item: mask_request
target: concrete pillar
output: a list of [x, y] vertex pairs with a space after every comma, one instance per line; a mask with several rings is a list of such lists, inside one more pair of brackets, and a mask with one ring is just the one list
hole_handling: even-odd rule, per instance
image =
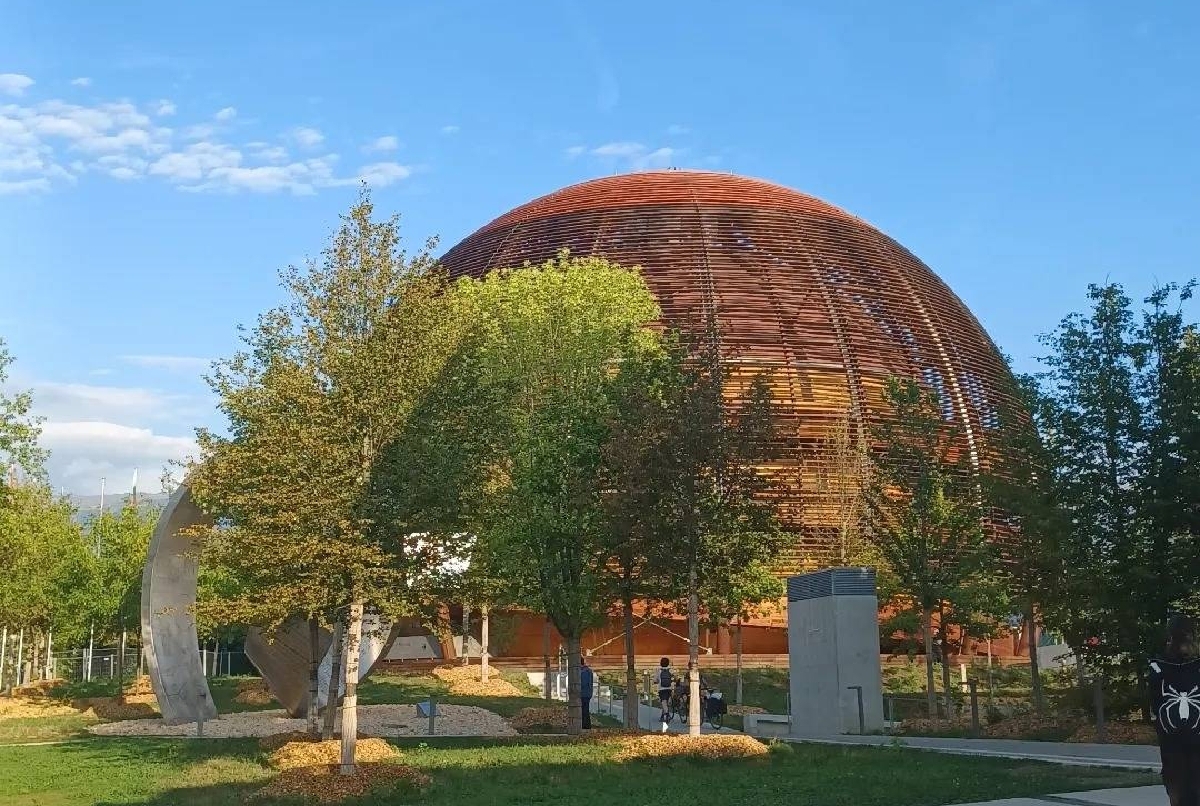
[[859, 732], [858, 696], [853, 687], [861, 687], [865, 732], [880, 731], [883, 726], [882, 681], [875, 574], [872, 568], [838, 568], [788, 579], [788, 629], [792, 734], [800, 736], [830, 736]]

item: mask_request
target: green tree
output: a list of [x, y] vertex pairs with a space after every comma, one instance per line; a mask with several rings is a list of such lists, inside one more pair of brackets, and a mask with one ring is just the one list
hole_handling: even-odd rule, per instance
[[672, 404], [670, 447], [666, 455], [668, 488], [664, 535], [676, 551], [676, 595], [685, 600], [689, 629], [689, 735], [700, 734], [699, 647], [700, 591], [724, 586], [753, 564], [769, 562], [784, 542], [775, 522], [773, 486], [765, 470], [774, 454], [774, 413], [766, 378], [760, 375], [751, 382], [744, 404], [735, 407], [727, 400], [725, 373], [719, 350], [719, 334], [711, 321], [704, 332], [686, 337], [690, 350], [683, 381]]
[[1070, 315], [1041, 340], [1050, 349], [1039, 391], [1044, 399], [1041, 437], [1053, 455], [1055, 495], [1068, 527], [1060, 544], [1063, 573], [1059, 583], [1062, 594], [1046, 615], [1084, 659], [1116, 671], [1156, 648], [1164, 620], [1171, 609], [1188, 606], [1194, 596], [1185, 571], [1196, 568], [1197, 498], [1194, 483], [1200, 475], [1200, 439], [1195, 396], [1200, 370], [1195, 324], [1187, 321], [1182, 311], [1194, 288], [1190, 284], [1161, 286], [1149, 295], [1139, 313], [1120, 285], [1089, 286], [1089, 311]]
[[914, 380], [893, 377], [889, 379], [884, 393], [891, 412], [872, 429], [873, 440], [881, 447], [872, 457], [873, 469], [865, 497], [869, 515], [870, 538], [898, 580], [900, 593], [920, 610], [925, 646], [927, 698], [930, 717], [937, 717], [937, 707], [934, 675], [933, 615], [947, 613], [947, 606], [972, 585], [995, 575], [995, 558], [983, 531], [979, 481], [969, 463], [965, 443], [956, 424], [944, 417], [937, 395], [920, 387]]
[[482, 280], [460, 282], [455, 291], [474, 325], [462, 369], [475, 410], [488, 412], [478, 423], [492, 435], [475, 443], [484, 453], [478, 465], [487, 471], [470, 479], [482, 487], [461, 497], [477, 508], [476, 531], [487, 545], [501, 577], [511, 581], [512, 597], [546, 614], [567, 642], [571, 732], [580, 731], [578, 675], [581, 634], [602, 616], [605, 604], [603, 535], [606, 528], [603, 506], [602, 453], [614, 412], [613, 379], [632, 356], [657, 349], [658, 339], [645, 327], [659, 314], [653, 299], [638, 275], [595, 258], [574, 259], [564, 254], [542, 266], [492, 274]]
[[710, 627], [718, 628], [730, 624], [734, 625], [735, 665], [735, 704], [743, 705], [743, 655], [742, 632], [743, 622], [770, 611], [772, 605], [777, 605], [786, 592], [782, 581], [768, 565], [756, 560], [728, 575], [710, 577], [702, 588], [699, 595], [702, 610], [706, 615]]
[[673, 403], [684, 378], [683, 363], [686, 356], [677, 341], [669, 337], [662, 351], [641, 355], [626, 361], [614, 380], [612, 392], [613, 407], [607, 436], [601, 450], [602, 498], [606, 523], [600, 537], [607, 600], [618, 602], [622, 616], [626, 667], [623, 711], [626, 727], [637, 727], [639, 710], [635, 631], [635, 603], [640, 600], [647, 609], [670, 591], [669, 577], [677, 568], [672, 543], [666, 537], [671, 464]]
[[1024, 615], [1028, 635], [1034, 708], [1040, 711], [1045, 707], [1035, 635], [1046, 619], [1082, 593], [1066, 566], [1072, 527], [1060, 500], [1057, 471], [1060, 466], [1057, 441], [1049, 437], [1055, 415], [1054, 402], [1044, 395], [1035, 376], [1014, 376], [1012, 396], [1020, 406], [1004, 413], [997, 433], [999, 441], [990, 457], [990, 467], [984, 479], [986, 495], [994, 519], [1004, 526], [1004, 568], [1013, 602]]
[[87, 585], [88, 595], [85, 607], [89, 623], [94, 625], [97, 639], [115, 641], [119, 646], [115, 670], [119, 681], [124, 679], [124, 651], [126, 647], [128, 626], [139, 624], [142, 574], [151, 537], [158, 518], [158, 511], [142, 510], [127, 504], [116, 514], [104, 512], [89, 522], [84, 535], [85, 544], [93, 549]]
[[[4, 340], [0, 337], [0, 469], [19, 468], [32, 478], [40, 480], [44, 475], [43, 464], [47, 454], [38, 444], [42, 419], [32, 414], [33, 398], [27, 390], [11, 394], [4, 391], [9, 375], [9, 370], [14, 361], [7, 349]], [[6, 488], [6, 478], [0, 478], [0, 505], [3, 505]]]
[[26, 482], [9, 489], [5, 505], [0, 507], [0, 587], [0, 623], [17, 630], [25, 629], [29, 637], [25, 644], [31, 654], [54, 638], [59, 643], [79, 641], [87, 635], [86, 609], [90, 600], [89, 582], [93, 559], [87, 551], [69, 502], [54, 496], [46, 485]]
[[[342, 714], [342, 771], [352, 773], [356, 726], [357, 664], [364, 606], [372, 606], [393, 619], [412, 613], [419, 604], [405, 584], [420, 557], [406, 552], [407, 537], [379, 527], [369, 494], [375, 463], [437, 379], [457, 340], [451, 302], [432, 256], [433, 242], [411, 257], [401, 247], [398, 219], [375, 221], [369, 195], [365, 190], [317, 261], [281, 273], [290, 301], [260, 317], [257, 326], [244, 335], [246, 350], [216, 364], [210, 382], [230, 423], [228, 438], [204, 429], [197, 433], [202, 455], [189, 474], [193, 495], [203, 508], [230, 524], [206, 534], [204, 559], [227, 569], [242, 584], [240, 597], [224, 603], [223, 619], [272, 628], [293, 617], [328, 625], [345, 619], [347, 659]], [[310, 729], [316, 731], [316, 653], [310, 679]]]

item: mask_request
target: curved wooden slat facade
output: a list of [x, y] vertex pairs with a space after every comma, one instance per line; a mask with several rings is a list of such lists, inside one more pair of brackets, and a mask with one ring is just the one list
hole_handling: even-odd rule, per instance
[[641, 270], [668, 324], [696, 327], [711, 313], [719, 325], [722, 358], [729, 370], [729, 394], [736, 398], [754, 376], [766, 369], [783, 412], [781, 457], [775, 469], [788, 490], [780, 504], [781, 519], [796, 536], [788, 556], [781, 558], [780, 572], [785, 574], [835, 563], [844, 485], [821, 480], [825, 440], [840, 426], [859, 434], [882, 409], [882, 388], [889, 375], [911, 376], [942, 396], [944, 415], [960, 424], [971, 456], [980, 461], [1011, 400], [1008, 369], [990, 338], [961, 300], [925, 265], [901, 245], [867, 223], [824, 201], [765, 181], [718, 173], [670, 170], [606, 177], [565, 188], [506, 212], [449, 250], [441, 261], [452, 276], [480, 276], [494, 269], [541, 263], [565, 247], [576, 255], [595, 255]]

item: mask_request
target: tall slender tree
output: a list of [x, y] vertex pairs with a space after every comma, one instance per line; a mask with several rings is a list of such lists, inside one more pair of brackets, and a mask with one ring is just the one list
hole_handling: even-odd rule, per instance
[[943, 416], [940, 402], [935, 393], [922, 389], [913, 379], [889, 378], [884, 395], [892, 411], [873, 430], [873, 438], [880, 447], [874, 455], [871, 482], [866, 492], [871, 539], [898, 580], [900, 593], [919, 608], [925, 645], [927, 701], [930, 717], [938, 715], [934, 678], [934, 615], [942, 611], [969, 585], [993, 575], [996, 558], [983, 533], [980, 485], [969, 463], [957, 425]]
[[331, 624], [345, 612], [347, 657], [342, 715], [342, 771], [354, 770], [357, 664], [363, 609], [369, 605], [392, 617], [412, 613], [419, 604], [405, 583], [417, 558], [405, 551], [408, 537], [379, 529], [368, 493], [375, 463], [385, 446], [399, 433], [454, 351], [457, 339], [452, 306], [431, 254], [432, 242], [411, 258], [401, 247], [397, 218], [377, 222], [366, 190], [317, 261], [281, 273], [289, 302], [263, 315], [245, 337], [246, 349], [215, 366], [210, 382], [230, 423], [228, 438], [203, 428], [197, 433], [202, 455], [189, 471], [192, 493], [201, 506], [233, 525], [206, 534], [205, 558], [229, 569], [243, 585], [241, 598], [227, 604], [229, 617], [269, 628], [295, 617]]

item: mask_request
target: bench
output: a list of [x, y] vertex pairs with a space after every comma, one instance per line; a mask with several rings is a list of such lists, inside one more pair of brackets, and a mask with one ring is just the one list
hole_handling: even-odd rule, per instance
[[764, 714], [746, 714], [743, 718], [744, 732], [749, 735], [760, 737], [782, 737], [790, 734], [790, 718], [786, 715]]

